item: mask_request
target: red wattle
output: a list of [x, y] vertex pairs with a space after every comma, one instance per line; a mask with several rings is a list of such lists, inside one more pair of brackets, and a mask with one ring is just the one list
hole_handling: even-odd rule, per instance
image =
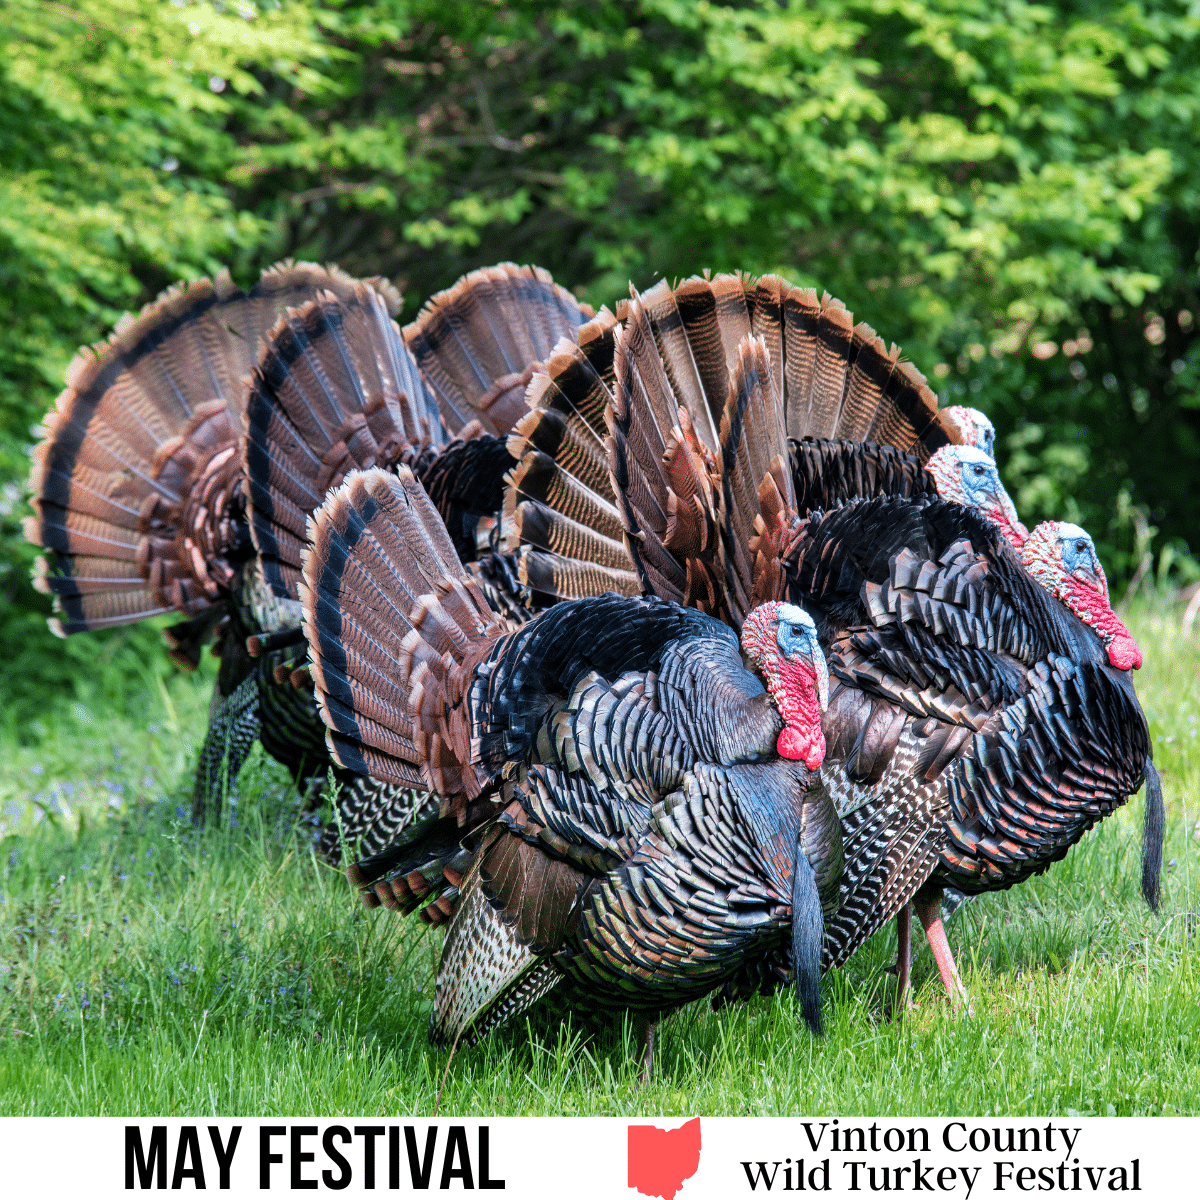
[[826, 745], [823, 733], [818, 729], [814, 736], [806, 737], [803, 732], [791, 726], [786, 726], [778, 736], [776, 749], [779, 755], [790, 760], [803, 761], [808, 770], [816, 770], [821, 766], [826, 752]]
[[1139, 669], [1142, 665], [1142, 656], [1137, 645], [1129, 634], [1118, 634], [1107, 647], [1107, 653], [1111, 664], [1119, 670]]
[[1143, 664], [1140, 650], [1126, 628], [1112, 610], [1107, 595], [1073, 575], [1066, 578], [1067, 603], [1083, 620], [1094, 628], [1105, 645], [1110, 663], [1119, 670], [1137, 669]]

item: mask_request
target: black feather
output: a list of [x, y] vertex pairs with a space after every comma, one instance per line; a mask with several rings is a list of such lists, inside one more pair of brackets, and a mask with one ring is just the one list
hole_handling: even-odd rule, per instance
[[1143, 840], [1142, 894], [1153, 911], [1159, 911], [1160, 895], [1160, 884], [1165, 826], [1165, 819], [1161, 781], [1152, 760], [1148, 755], [1146, 762], [1146, 786]]
[[804, 1019], [814, 1034], [819, 1036], [823, 1033], [819, 986], [822, 964], [822, 943], [824, 932], [822, 908], [813, 871], [798, 839], [796, 850], [792, 888], [792, 934], [791, 945], [797, 993]]

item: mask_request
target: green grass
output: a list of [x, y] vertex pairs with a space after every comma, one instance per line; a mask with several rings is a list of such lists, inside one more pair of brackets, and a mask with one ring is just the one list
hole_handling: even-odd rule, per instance
[[184, 818], [190, 766], [204, 723], [208, 680], [176, 679], [139, 700], [137, 721], [79, 706], [62, 712], [36, 747], [5, 744], [0, 789], [0, 1112], [7, 1114], [430, 1114], [439, 1100], [441, 1113], [560, 1114], [1127, 1114], [1200, 1113], [1200, 634], [1183, 635], [1166, 610], [1143, 609], [1130, 619], [1147, 659], [1137, 683], [1152, 724], [1168, 811], [1164, 906], [1153, 916], [1138, 896], [1141, 798], [1095, 829], [1047, 876], [968, 905], [948, 925], [976, 1010], [971, 1019], [951, 1016], [927, 948], [918, 937], [915, 1011], [896, 1025], [880, 1019], [894, 934], [883, 932], [824, 983], [828, 1036], [817, 1042], [802, 1029], [790, 994], [715, 1013], [698, 1003], [662, 1024], [653, 1081], [642, 1087], [631, 1062], [629, 1034], [584, 1046], [568, 1028], [549, 1040], [499, 1035], [454, 1056], [429, 1048], [425, 1035], [440, 939], [414, 922], [363, 910], [340, 875], [317, 862], [284, 773], [256, 754], [243, 773], [232, 825], [197, 838]]

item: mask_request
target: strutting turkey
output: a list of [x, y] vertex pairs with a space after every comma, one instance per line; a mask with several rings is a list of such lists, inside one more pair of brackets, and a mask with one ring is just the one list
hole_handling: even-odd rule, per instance
[[[1062, 562], [1036, 586], [1009, 543], [1025, 543], [1010, 502], [980, 515], [930, 495], [928, 463], [965, 427], [961, 415], [940, 413], [923, 379], [834, 301], [770, 278], [754, 282], [726, 276], [657, 287], [620, 308], [609, 336], [615, 383], [611, 388], [578, 350], [564, 347], [530, 386], [534, 409], [515, 432], [531, 444], [544, 411], [571, 415], [578, 449], [571, 461], [538, 462], [535, 487], [514, 471], [509, 544], [537, 548], [540, 577], [572, 596], [609, 586], [696, 606], [734, 625], [767, 592], [803, 605], [817, 620], [834, 680], [825, 726], [830, 752], [825, 773], [846, 825], [847, 864], [839, 913], [829, 932], [827, 962], [839, 962], [914, 897], [943, 965], [950, 961], [935, 902], [944, 883], [969, 893], [1007, 886], [1047, 866], [1151, 776], [1146, 812], [1159, 811], [1146, 724], [1124, 666], [1134, 665], [1106, 594], [1083, 605], [1073, 585], [1059, 586], [1075, 569]], [[839, 457], [854, 466], [832, 480], [805, 466]], [[838, 508], [800, 518], [821, 487]], [[1112, 660], [1088, 625], [1107, 638]], [[574, 513], [555, 497], [576, 497]]]
[[[352, 474], [314, 517], [302, 591], [313, 676], [334, 755], [346, 768], [441, 796], [443, 814], [475, 832], [439, 968], [431, 1037], [444, 1043], [477, 1036], [534, 1006], [600, 1016], [631, 1012], [649, 1029], [659, 1015], [719, 987], [746, 961], [790, 939], [805, 1018], [818, 1029], [822, 913], [833, 911], [841, 866], [840, 823], [816, 772], [825, 751], [819, 716], [828, 677], [813, 623], [801, 609], [774, 601], [753, 609], [742, 626], [741, 645], [727, 625], [668, 601], [608, 595], [554, 606], [511, 633], [460, 562], [430, 501], [410, 471]], [[758, 676], [743, 667], [741, 651], [756, 665]]]
[[[504, 474], [513, 466], [503, 437], [527, 378], [559, 339], [572, 337], [591, 312], [538, 268], [502, 264], [471, 273], [430, 300], [404, 335], [374, 307], [364, 289], [349, 298], [326, 296], [291, 311], [277, 327], [249, 386], [245, 461], [249, 492], [248, 521], [270, 603], [286, 620], [270, 629], [270, 645], [288, 643], [292, 706], [311, 723], [306, 738], [324, 754], [324, 738], [302, 659], [305, 653], [296, 589], [309, 516], [350, 469], [412, 467], [454, 535], [454, 544], [495, 607], [514, 625], [528, 620], [527, 599], [507, 556], [492, 549], [489, 534], [500, 514]], [[339, 859], [343, 844], [368, 857], [394, 844], [443, 845], [435, 807], [411, 791], [337, 769], [338, 816], [321, 834], [321, 851], [331, 862]]]
[[[505, 266], [475, 273], [432, 301], [410, 331], [419, 369], [391, 318], [400, 308], [399, 294], [383, 280], [356, 281], [334, 268], [286, 263], [271, 269], [245, 294], [227, 276], [175, 286], [137, 316], [123, 319], [110, 342], [79, 356], [35, 454], [32, 484], [38, 516], [26, 524], [30, 538], [50, 551], [35, 577], [57, 599], [52, 628], [63, 634], [127, 622], [174, 609], [189, 619], [166, 631], [177, 664], [193, 668], [215, 625], [221, 662], [194, 791], [194, 818], [220, 799], [257, 738], [305, 784], [325, 780], [330, 764], [310, 690], [289, 685], [302, 639], [288, 557], [273, 540], [259, 557], [244, 509], [256, 486], [267, 515], [257, 527], [286, 539], [346, 468], [381, 460], [422, 461], [447, 515], [466, 530], [482, 510], [496, 515], [503, 472], [509, 465], [501, 439], [490, 437], [492, 463], [464, 462], [483, 439], [447, 445], [437, 409], [460, 367], [473, 371], [472, 380], [452, 393], [461, 406], [505, 400], [508, 391], [472, 387], [477, 378], [511, 376], [515, 361], [524, 369], [590, 314], [536, 269]], [[321, 394], [299, 427], [318, 447], [279, 495], [271, 492], [270, 455], [254, 459], [281, 430], [268, 427], [274, 392], [308, 401], [306, 390]], [[380, 789], [342, 774], [342, 808], [348, 816], [378, 802]], [[256, 421], [244, 464], [242, 444], [248, 398]], [[389, 797], [394, 821], [410, 797]], [[441, 389], [422, 385], [421, 370], [441, 382]], [[271, 501], [292, 509], [275, 521]]]
[[399, 311], [399, 294], [383, 280], [360, 284], [335, 268], [288, 262], [270, 268], [247, 293], [235, 287], [227, 274], [172, 287], [138, 315], [123, 317], [109, 341], [80, 353], [67, 372], [67, 387], [43, 423], [43, 440], [35, 450], [30, 486], [36, 515], [25, 524], [28, 538], [48, 551], [35, 570], [36, 585], [56, 598], [51, 627], [61, 635], [124, 624], [173, 610], [187, 619], [165, 630], [175, 663], [193, 669], [214, 629], [222, 663], [214, 689], [209, 728], [198, 771], [198, 797], [222, 793], [259, 732], [261, 697], [269, 694], [268, 677], [247, 656], [244, 643], [254, 581], [246, 569], [254, 554], [244, 515], [246, 492], [239, 445], [244, 426], [245, 380], [257, 358], [260, 342], [289, 308], [323, 294], [347, 298], [366, 286], [383, 312]]

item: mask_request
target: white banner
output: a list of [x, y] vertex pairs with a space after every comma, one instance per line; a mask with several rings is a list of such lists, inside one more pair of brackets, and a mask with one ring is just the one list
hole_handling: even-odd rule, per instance
[[102, 1196], [157, 1191], [226, 1191], [232, 1195], [294, 1192], [411, 1193], [504, 1191], [524, 1197], [692, 1200], [799, 1192], [851, 1196], [928, 1194], [970, 1200], [991, 1197], [1134, 1194], [1162, 1200], [1200, 1197], [1196, 1159], [1200, 1120], [1189, 1118], [954, 1118], [874, 1119], [864, 1118], [478, 1118], [402, 1119], [344, 1117], [323, 1119], [232, 1119], [11, 1118], [0, 1120], [0, 1167], [6, 1194]]

